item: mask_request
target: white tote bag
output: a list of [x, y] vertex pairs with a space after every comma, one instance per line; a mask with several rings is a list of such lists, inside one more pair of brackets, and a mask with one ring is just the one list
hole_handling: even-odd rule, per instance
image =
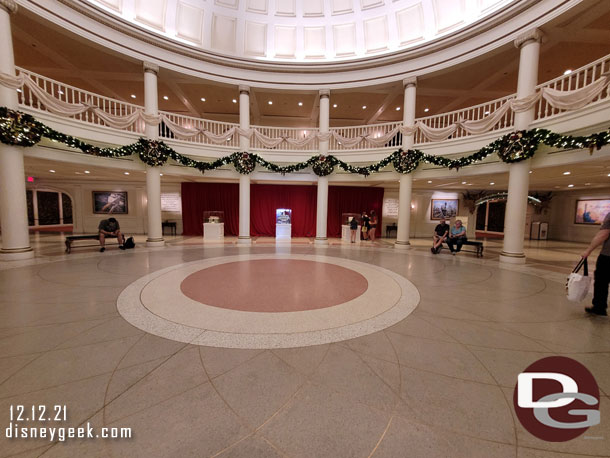
[[[588, 274], [588, 263], [586, 258], [582, 258], [573, 271], [568, 277], [566, 287], [567, 299], [571, 301], [580, 302], [587, 296], [591, 286], [591, 278]], [[584, 265], [584, 274], [582, 275], [578, 273]]]

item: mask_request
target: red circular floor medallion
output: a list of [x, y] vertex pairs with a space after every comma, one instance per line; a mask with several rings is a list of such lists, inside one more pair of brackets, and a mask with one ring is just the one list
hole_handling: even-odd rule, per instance
[[288, 312], [312, 310], [334, 306], [347, 302], [363, 294], [368, 289], [368, 283], [364, 276], [357, 272], [334, 264], [312, 261], [288, 259], [262, 259], [225, 263], [201, 270], [190, 275], [181, 282], [181, 290], [187, 297], [204, 304], [234, 310], [257, 312]]

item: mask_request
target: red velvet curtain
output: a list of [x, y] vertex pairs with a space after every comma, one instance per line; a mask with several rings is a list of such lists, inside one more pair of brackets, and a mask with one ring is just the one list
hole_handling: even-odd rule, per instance
[[369, 216], [372, 209], [376, 212], [378, 220], [376, 235], [378, 238], [381, 234], [382, 212], [384, 189], [382, 188], [365, 187], [329, 186], [328, 212], [327, 233], [328, 237], [341, 237], [341, 228], [342, 222], [341, 218], [343, 213], [361, 213], [365, 210]]
[[225, 234], [230, 235], [238, 235], [239, 231], [239, 185], [231, 183], [196, 183], [182, 182], [181, 187], [182, 213], [183, 223], [183, 235], [203, 235], [203, 211], [224, 211], [224, 226]]
[[285, 208], [292, 209], [292, 237], [315, 237], [316, 225], [317, 187], [305, 185], [276, 185], [256, 184], [251, 186], [251, 236], [275, 236], [275, 211], [279, 208]]
[[[306, 185], [278, 185], [252, 184], [251, 189], [251, 236], [275, 236], [275, 209], [280, 208], [292, 208], [292, 237], [314, 237], [316, 230], [317, 187]], [[203, 235], [203, 211], [224, 211], [225, 223], [225, 235], [239, 235], [239, 185], [220, 183], [182, 183], [182, 210], [184, 235]], [[341, 237], [341, 222], [342, 213], [356, 213], [376, 211], [378, 218], [377, 236], [381, 235], [381, 213], [384, 188], [329, 186], [328, 227], [327, 232], [329, 237]]]

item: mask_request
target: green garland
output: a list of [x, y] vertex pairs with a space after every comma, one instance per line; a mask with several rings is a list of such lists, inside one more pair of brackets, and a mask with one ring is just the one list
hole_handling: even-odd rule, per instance
[[425, 153], [419, 150], [397, 150], [379, 162], [364, 166], [351, 165], [331, 155], [326, 156], [320, 155], [312, 157], [306, 161], [282, 166], [272, 163], [253, 153], [237, 152], [210, 162], [194, 160], [177, 152], [162, 141], [154, 141], [143, 138], [132, 144], [114, 148], [102, 148], [92, 145], [72, 136], [61, 133], [47, 126], [30, 115], [0, 106], [0, 143], [26, 147], [34, 146], [44, 138], [63, 144], [94, 156], [116, 158], [136, 155], [146, 164], [154, 167], [163, 165], [170, 159], [187, 167], [195, 168], [202, 173], [232, 164], [240, 174], [249, 174], [253, 172], [257, 164], [272, 172], [284, 174], [295, 172], [311, 167], [317, 176], [329, 176], [337, 167], [346, 172], [366, 176], [380, 171], [391, 163], [396, 171], [403, 174], [413, 172], [422, 162], [456, 170], [482, 160], [495, 152], [504, 163], [519, 162], [533, 157], [540, 144], [565, 149], [580, 149], [589, 148], [590, 152], [610, 144], [610, 130], [604, 131], [586, 136], [566, 136], [543, 129], [522, 130], [505, 135], [470, 155], [455, 159]]

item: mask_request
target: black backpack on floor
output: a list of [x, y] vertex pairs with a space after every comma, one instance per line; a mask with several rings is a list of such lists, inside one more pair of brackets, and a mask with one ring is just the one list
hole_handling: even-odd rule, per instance
[[133, 238], [134, 237], [130, 237], [126, 239], [124, 243], [124, 247], [127, 249], [130, 249], [135, 248], [135, 242]]

